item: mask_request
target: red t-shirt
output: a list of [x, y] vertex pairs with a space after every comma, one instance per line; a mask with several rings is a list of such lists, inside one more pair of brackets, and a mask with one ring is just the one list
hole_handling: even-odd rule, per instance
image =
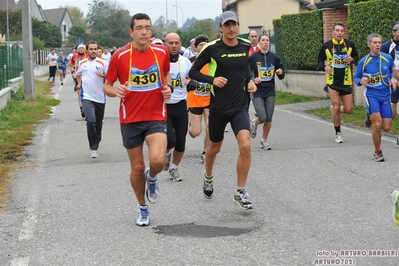
[[106, 77], [107, 82], [113, 83], [119, 80], [120, 84], [125, 84], [129, 79], [129, 75], [132, 77], [128, 86], [130, 89], [126, 94], [124, 98], [121, 98], [119, 111], [121, 124], [154, 120], [159, 121], [166, 121], [167, 116], [165, 103], [161, 91], [164, 84], [165, 86], [164, 75], [170, 71], [170, 56], [166, 47], [162, 46], [151, 46], [143, 52], [132, 49], [130, 43], [115, 52], [111, 59]]
[[249, 55], [247, 56], [249, 56], [259, 51], [260, 49], [259, 45], [255, 45], [257, 46], [251, 46], [249, 51]]
[[79, 62], [88, 57], [87, 53], [82, 54], [76, 53], [71, 57], [70, 64], [74, 66], [75, 71], [75, 75], [78, 70], [78, 68]]

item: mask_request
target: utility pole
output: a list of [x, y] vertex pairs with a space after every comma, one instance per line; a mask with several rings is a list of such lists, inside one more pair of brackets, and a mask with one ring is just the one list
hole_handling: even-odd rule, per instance
[[31, 0], [23, 0], [22, 3], [22, 30], [23, 52], [23, 67], [24, 89], [24, 99], [31, 99], [35, 98], [34, 82], [33, 63], [33, 48], [32, 31]]

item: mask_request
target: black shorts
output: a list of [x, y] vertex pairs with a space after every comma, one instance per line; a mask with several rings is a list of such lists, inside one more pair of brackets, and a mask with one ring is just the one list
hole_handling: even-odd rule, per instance
[[344, 85], [340, 85], [332, 84], [327, 86], [330, 87], [328, 88], [338, 91], [340, 95], [345, 95], [352, 94], [352, 87], [350, 86]]
[[209, 109], [209, 106], [205, 107], [200, 107], [190, 108], [187, 110], [191, 113], [195, 115], [202, 115], [204, 111], [204, 109]]
[[248, 111], [245, 107], [240, 110], [233, 113], [227, 114], [222, 114], [215, 112], [210, 111], [209, 118], [209, 136], [211, 141], [216, 143], [222, 141], [224, 138], [225, 128], [228, 122], [230, 123], [233, 131], [236, 136], [240, 130], [250, 130], [250, 121]]
[[399, 99], [399, 88], [397, 88], [394, 92], [392, 89], [391, 99], [391, 103], [395, 104], [398, 103]]
[[166, 121], [146, 121], [142, 122], [138, 122], [126, 124], [121, 124], [121, 130], [123, 145], [126, 149], [132, 149], [142, 144], [147, 136], [154, 133], [164, 133], [166, 138], [167, 129], [167, 125]]

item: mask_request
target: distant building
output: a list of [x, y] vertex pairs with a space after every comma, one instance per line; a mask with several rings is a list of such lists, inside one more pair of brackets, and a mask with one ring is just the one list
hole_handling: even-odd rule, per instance
[[[31, 0], [31, 7], [32, 17], [40, 21], [47, 21], [55, 25], [59, 28], [62, 38], [62, 43], [65, 44], [68, 38], [68, 32], [73, 25], [69, 13], [66, 8], [62, 8], [43, 10], [39, 4], [38, 6], [37, 0]], [[22, 10], [22, 0], [17, 1], [15, 0], [2, 0], [0, 3], [0, 10], [7, 10], [7, 6], [10, 11]]]
[[259, 31], [261, 29], [266, 30], [273, 29], [273, 19], [279, 18], [285, 14], [294, 14], [310, 10], [315, 3], [320, 2], [320, 0], [277, 0], [279, 1], [271, 0], [222, 0], [222, 11], [230, 10], [236, 13], [240, 21], [240, 33], [242, 34], [248, 32], [252, 29]]

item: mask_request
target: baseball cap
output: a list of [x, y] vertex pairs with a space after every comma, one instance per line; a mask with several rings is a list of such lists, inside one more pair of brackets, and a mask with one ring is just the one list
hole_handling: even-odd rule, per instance
[[87, 47], [83, 44], [80, 44], [76, 47], [79, 48], [85, 48]]
[[399, 23], [395, 24], [392, 30], [395, 31], [399, 30]]
[[163, 45], [164, 44], [162, 40], [158, 38], [157, 38], [153, 40], [152, 43], [153, 44]]
[[60, 50], [59, 54], [63, 54], [62, 50], [61, 52]]
[[221, 15], [220, 24], [221, 25], [222, 25], [229, 21], [231, 21], [238, 22], [238, 18], [236, 14], [234, 12], [230, 11], [226, 11]]

